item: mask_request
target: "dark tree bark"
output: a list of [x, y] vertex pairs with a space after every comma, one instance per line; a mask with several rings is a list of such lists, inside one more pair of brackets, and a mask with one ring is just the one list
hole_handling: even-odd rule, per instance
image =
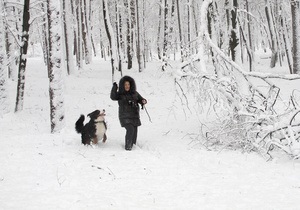
[[237, 33], [237, 12], [238, 4], [237, 0], [233, 0], [233, 8], [231, 10], [231, 32], [230, 36], [229, 45], [231, 57], [233, 61], [236, 61], [236, 48], [239, 44], [239, 41]]
[[29, 8], [30, 0], [24, 0], [23, 15], [23, 23], [21, 41], [22, 44], [20, 50], [20, 54], [18, 76], [17, 94], [16, 99], [15, 112], [22, 111], [23, 109], [24, 98], [25, 82], [25, 75], [27, 60], [27, 54], [29, 38], [29, 30], [30, 26], [29, 22], [30, 18], [30, 13]]

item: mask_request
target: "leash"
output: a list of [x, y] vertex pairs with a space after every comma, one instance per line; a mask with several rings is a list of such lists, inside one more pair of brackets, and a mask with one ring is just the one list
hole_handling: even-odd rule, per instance
[[142, 109], [146, 109], [145, 110], [148, 116], [150, 122], [152, 123], [151, 117], [150, 116], [145, 105], [143, 105]]

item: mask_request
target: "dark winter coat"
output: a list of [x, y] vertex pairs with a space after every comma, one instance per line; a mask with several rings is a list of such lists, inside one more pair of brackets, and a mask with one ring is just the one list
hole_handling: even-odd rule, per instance
[[[123, 128], [127, 124], [131, 124], [135, 126], [140, 126], [141, 124], [139, 112], [140, 110], [139, 104], [142, 104], [142, 100], [144, 100], [144, 99], [136, 90], [136, 86], [135, 81], [132, 77], [126, 76], [125, 76], [120, 80], [119, 85], [119, 91], [116, 83], [113, 84], [113, 85], [110, 96], [112, 100], [117, 100], [119, 105], [119, 117], [120, 123]], [[129, 91], [125, 91], [124, 85], [127, 80], [130, 84], [130, 89]]]

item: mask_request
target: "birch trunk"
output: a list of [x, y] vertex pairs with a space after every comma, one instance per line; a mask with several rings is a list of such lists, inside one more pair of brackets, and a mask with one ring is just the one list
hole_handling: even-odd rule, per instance
[[60, 3], [59, 5], [59, 0], [47, 0], [47, 10], [48, 32], [49, 54], [48, 58], [49, 58], [48, 64], [49, 86], [50, 108], [50, 113], [51, 133], [55, 133], [61, 131], [65, 125], [64, 95], [63, 80], [63, 72], [61, 68], [61, 27], [59, 23], [60, 22], [59, 9]]

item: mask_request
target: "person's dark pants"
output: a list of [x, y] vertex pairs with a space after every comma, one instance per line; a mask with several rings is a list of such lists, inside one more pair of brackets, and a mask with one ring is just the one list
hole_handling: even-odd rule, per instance
[[133, 144], [136, 144], [137, 138], [137, 126], [133, 126], [132, 124], [129, 124], [125, 125], [126, 132], [125, 141], [125, 149], [129, 149], [130, 150], [132, 148]]

